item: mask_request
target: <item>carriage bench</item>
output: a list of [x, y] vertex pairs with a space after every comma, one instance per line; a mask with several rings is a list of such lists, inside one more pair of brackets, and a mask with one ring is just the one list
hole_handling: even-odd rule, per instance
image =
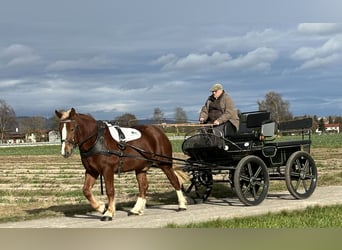
[[262, 141], [261, 135], [262, 136], [270, 137], [274, 135], [275, 123], [271, 121], [271, 113], [267, 111], [256, 111], [252, 112], [244, 112], [239, 115], [240, 119], [239, 130], [235, 135], [231, 136], [227, 136], [226, 132], [224, 136], [226, 139], [236, 143], [243, 143], [247, 141], [259, 142]]

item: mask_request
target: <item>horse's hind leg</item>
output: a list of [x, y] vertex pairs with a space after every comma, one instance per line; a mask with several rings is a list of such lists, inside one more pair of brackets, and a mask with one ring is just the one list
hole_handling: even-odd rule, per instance
[[91, 190], [94, 185], [96, 181], [96, 177], [91, 176], [90, 174], [86, 172], [85, 175], [85, 179], [83, 187], [83, 193], [84, 195], [87, 199], [92, 207], [97, 211], [101, 213], [104, 213], [105, 211], [105, 204], [103, 203], [99, 203], [95, 198], [93, 195]]
[[169, 166], [160, 166], [160, 167], [164, 173], [165, 173], [171, 184], [174, 188], [175, 188], [178, 200], [178, 211], [182, 211], [187, 209], [187, 205], [186, 207], [187, 202], [181, 190], [181, 186], [178, 178], [173, 168]]
[[147, 178], [146, 171], [140, 171], [136, 170], [136, 178], [138, 183], [139, 191], [139, 196], [133, 208], [129, 211], [128, 215], [141, 215], [145, 212], [144, 211], [146, 204], [146, 195], [148, 187], [148, 183]]

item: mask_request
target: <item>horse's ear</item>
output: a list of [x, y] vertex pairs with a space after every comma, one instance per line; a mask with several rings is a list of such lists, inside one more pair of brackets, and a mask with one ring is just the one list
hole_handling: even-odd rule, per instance
[[71, 108], [69, 118], [70, 116], [70, 118], [75, 116], [76, 114], [76, 110], [73, 108]]
[[60, 119], [62, 117], [62, 113], [56, 110], [55, 111], [56, 116]]

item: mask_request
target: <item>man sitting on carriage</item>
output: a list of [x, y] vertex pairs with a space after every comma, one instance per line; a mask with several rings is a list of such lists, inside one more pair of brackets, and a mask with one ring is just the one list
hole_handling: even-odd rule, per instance
[[199, 118], [200, 123], [206, 123], [214, 125], [213, 132], [218, 136], [233, 136], [237, 133], [239, 126], [239, 118], [232, 99], [224, 89], [220, 83], [215, 83], [211, 88], [212, 95], [209, 96], [201, 110]]

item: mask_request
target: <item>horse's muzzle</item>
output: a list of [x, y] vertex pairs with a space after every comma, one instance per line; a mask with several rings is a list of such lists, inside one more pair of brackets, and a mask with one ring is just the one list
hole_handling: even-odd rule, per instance
[[69, 157], [72, 155], [73, 148], [69, 148], [69, 149], [64, 148], [61, 153], [64, 158], [68, 158]]

